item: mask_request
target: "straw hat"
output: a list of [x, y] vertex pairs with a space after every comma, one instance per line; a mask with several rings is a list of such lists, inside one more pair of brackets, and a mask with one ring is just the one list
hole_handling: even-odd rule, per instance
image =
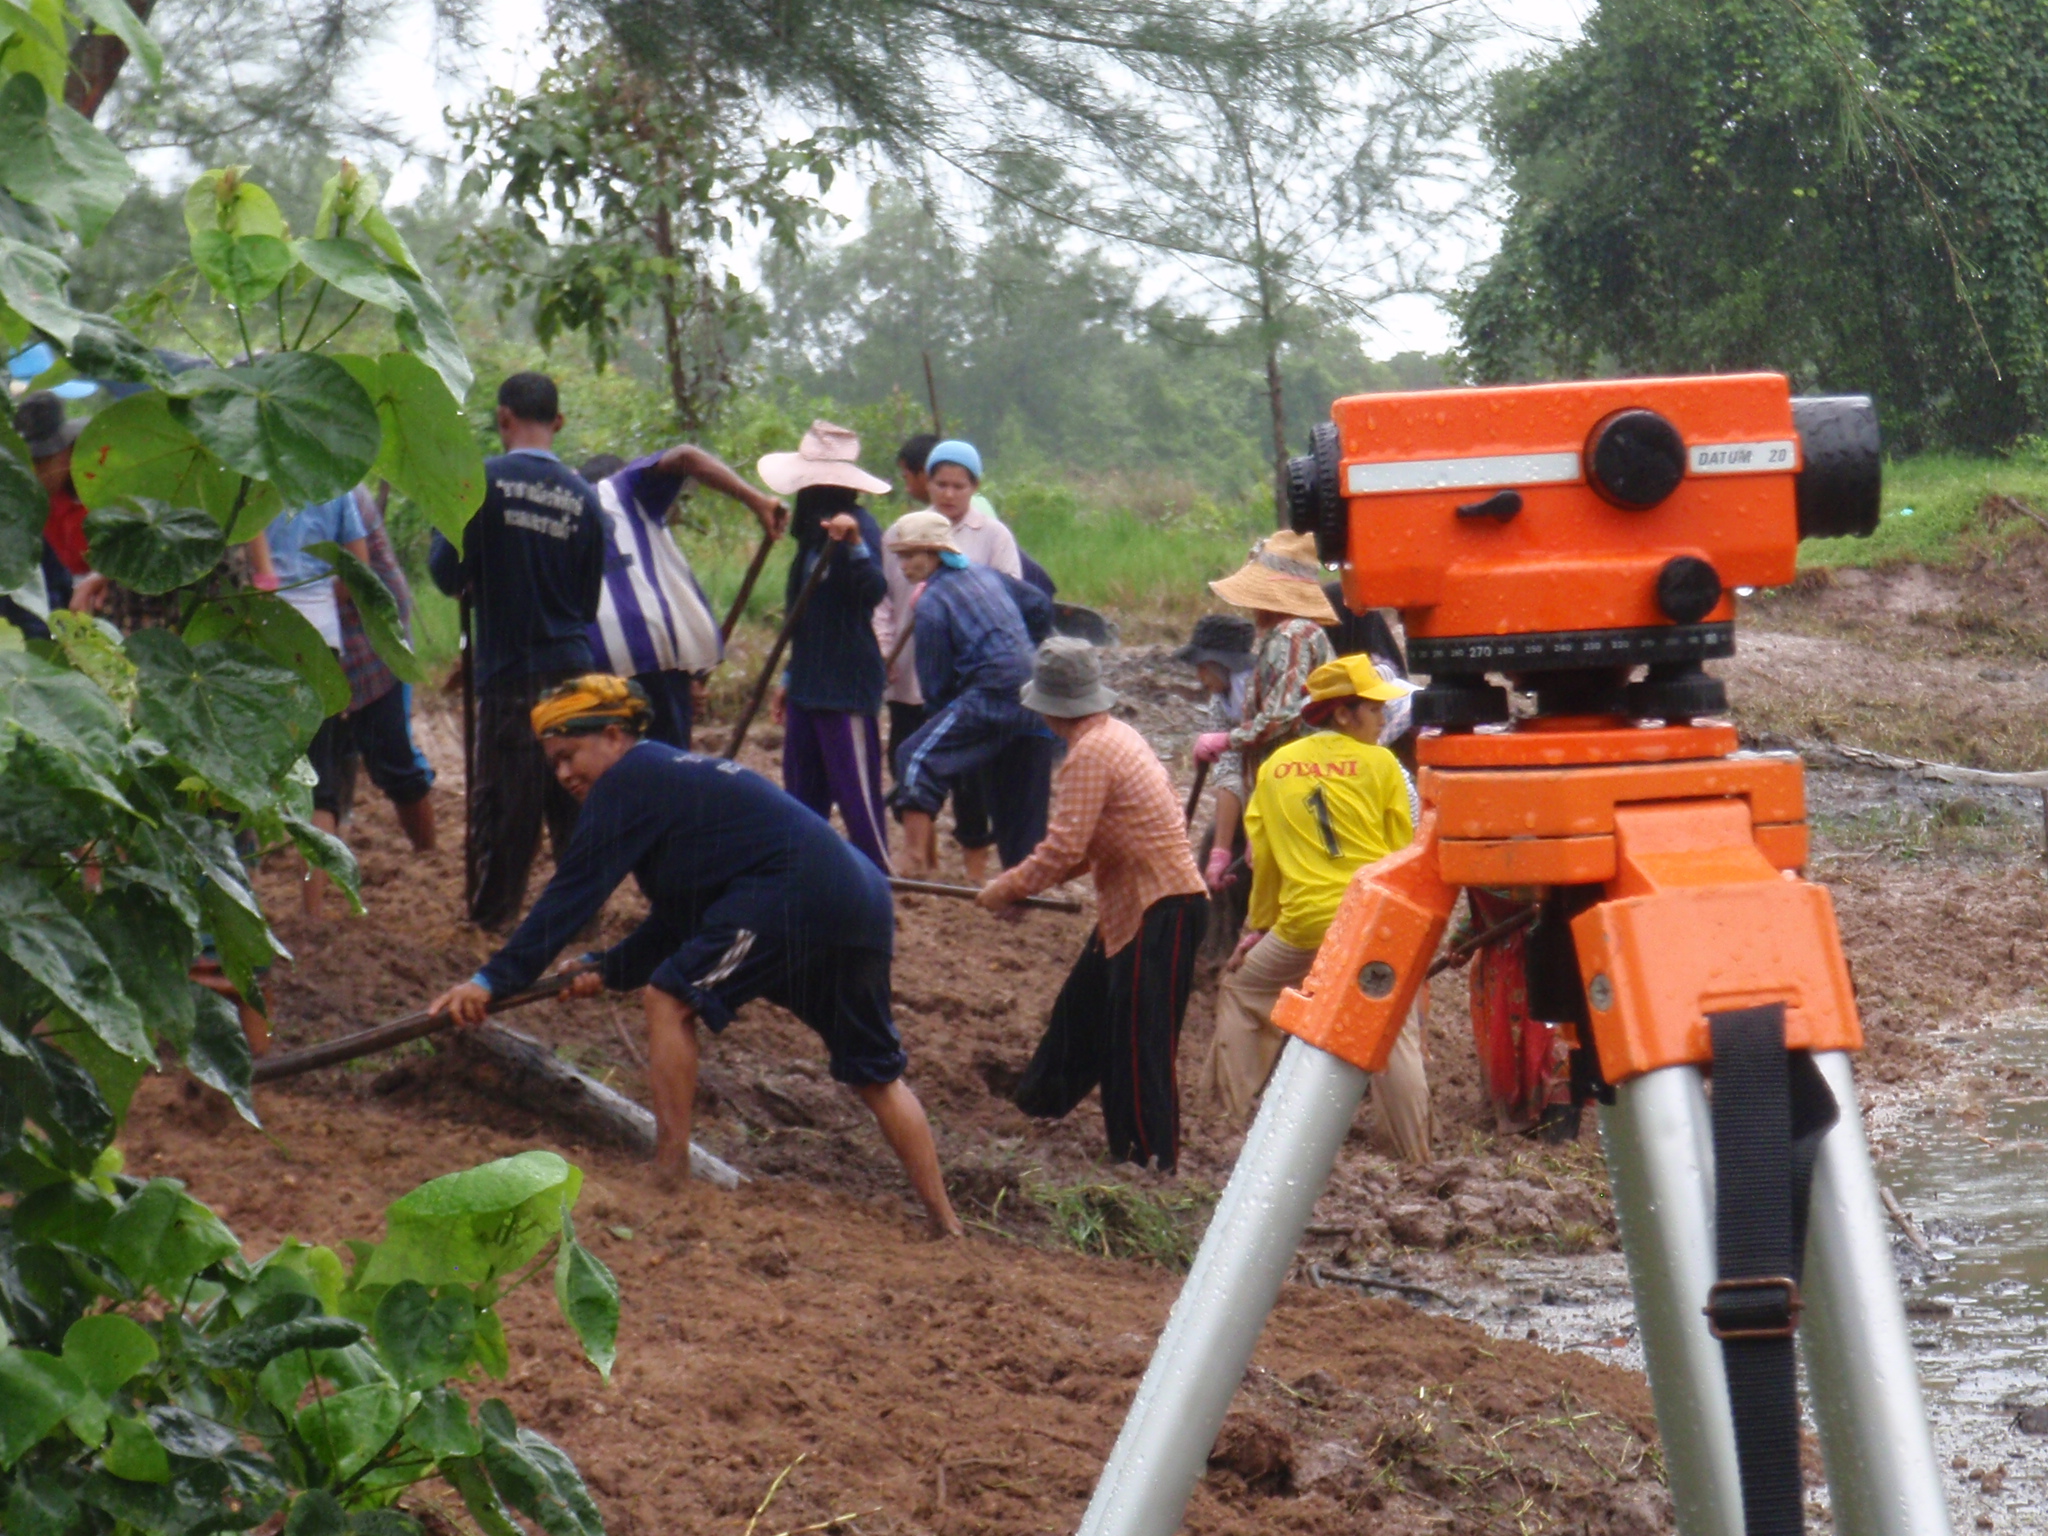
[[1330, 626], [1339, 621], [1321, 587], [1322, 572], [1312, 533], [1276, 532], [1257, 544], [1244, 567], [1226, 578], [1209, 583], [1213, 592], [1231, 605], [1255, 611], [1271, 611], [1309, 619]]
[[955, 538], [953, 523], [941, 512], [923, 510], [907, 513], [893, 524], [885, 535], [885, 547], [899, 552], [907, 550], [934, 550], [961, 553]]
[[836, 486], [873, 494], [887, 493], [891, 484], [859, 468], [860, 440], [855, 431], [821, 420], [814, 420], [795, 452], [768, 453], [759, 459], [757, 467], [759, 478], [771, 491], [786, 496], [815, 486]]
[[1118, 703], [1118, 695], [1103, 684], [1097, 651], [1084, 640], [1055, 635], [1043, 642], [1036, 653], [1032, 680], [1022, 688], [1021, 701], [1025, 707], [1047, 716], [1072, 719], [1108, 711]]

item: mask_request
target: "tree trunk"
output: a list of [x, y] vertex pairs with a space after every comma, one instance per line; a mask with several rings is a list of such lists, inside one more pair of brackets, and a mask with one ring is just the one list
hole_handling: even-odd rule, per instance
[[[663, 277], [659, 306], [661, 310], [664, 352], [672, 401], [679, 427], [686, 437], [695, 437], [702, 430], [693, 396], [687, 382], [683, 354], [683, 340], [677, 280], [672, 269]], [[673, 264], [675, 252], [672, 216], [665, 207], [658, 214], [652, 231], [658, 256]]]
[[[99, 107], [114, 85], [129, 55], [128, 47], [113, 33], [96, 31], [76, 39], [70, 51], [70, 73], [65, 80], [65, 103], [89, 119], [94, 117]], [[127, 0], [129, 8], [146, 24], [156, 0]]]
[[1277, 526], [1285, 530], [1289, 525], [1286, 464], [1287, 454], [1286, 423], [1282, 382], [1277, 345], [1269, 344], [1266, 353], [1266, 374], [1272, 422], [1274, 453], [1274, 485]]
[[[473, 1081], [485, 1091], [561, 1123], [595, 1141], [646, 1154], [653, 1152], [656, 1136], [655, 1118], [647, 1109], [557, 1059], [542, 1042], [489, 1020], [473, 1029], [453, 1030], [439, 1038], [443, 1053], [462, 1063]], [[691, 1175], [721, 1188], [732, 1189], [742, 1180], [737, 1171], [693, 1142], [690, 1149]]]

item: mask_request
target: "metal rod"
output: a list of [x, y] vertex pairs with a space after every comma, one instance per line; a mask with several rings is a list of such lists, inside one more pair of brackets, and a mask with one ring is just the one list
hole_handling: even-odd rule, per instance
[[[889, 883], [892, 889], [901, 892], [944, 896], [967, 900], [977, 899], [982, 891], [977, 887], [890, 876]], [[1012, 904], [1029, 908], [1079, 914], [1084, 908], [1078, 899], [1067, 897], [1028, 896], [1019, 899]]]
[[1835, 1098], [1841, 1115], [1818, 1152], [1810, 1201], [1801, 1341], [1838, 1530], [1846, 1536], [1948, 1536], [1951, 1528], [1901, 1297], [1847, 1054], [1828, 1051], [1813, 1057]]
[[1428, 968], [1425, 979], [1432, 978], [1446, 970], [1461, 966], [1480, 950], [1493, 944], [1532, 923], [1539, 910], [1533, 905], [1520, 910], [1498, 923], [1453, 945]]
[[1287, 1041], [1266, 1095], [1082, 1522], [1079, 1536], [1171, 1536], [1181, 1527], [1184, 1509], [1300, 1244], [1306, 1226], [1367, 1086], [1369, 1074], [1300, 1040]]
[[1201, 797], [1212, 765], [1207, 761], [1197, 762], [1194, 780], [1186, 802], [1184, 817], [1184, 825], [1191, 826], [1199, 808]]
[[[455, 1023], [452, 1014], [421, 1010], [387, 1023], [295, 1051], [265, 1057], [255, 1062], [251, 1075], [252, 1083], [268, 1082], [360, 1058], [447, 1029]], [[560, 994], [583, 972], [581, 967], [552, 976], [525, 990], [488, 1003], [487, 1012], [494, 1014], [511, 1010]]]
[[832, 558], [832, 541], [828, 539], [790, 607], [743, 713], [735, 725], [724, 755], [727, 760], [736, 759], [771, 684], [782, 655], [798, 622]]
[[777, 539], [777, 534], [771, 529], [765, 533], [744, 575], [738, 594], [721, 627], [721, 642], [729, 642], [738, 622], [745, 610], [747, 603]]
[[1675, 1065], [1617, 1084], [1614, 1104], [1600, 1110], [1602, 1138], [1679, 1530], [1683, 1536], [1744, 1536], [1743, 1501], [1721, 1345], [1712, 1337], [1701, 1309], [1718, 1274], [1714, 1230], [1714, 1166], [1710, 1116], [1699, 1070]]
[[476, 753], [475, 748], [476, 724], [475, 674], [470, 601], [466, 587], [458, 602], [464, 780], [464, 903], [466, 912], [473, 912], [476, 895], [476, 863], [471, 851]]
[[892, 673], [898, 661], [914, 636], [914, 619], [917, 602], [925, 589], [925, 583], [920, 582], [912, 591], [907, 602], [902, 629], [895, 639], [889, 654], [885, 660], [885, 673]]

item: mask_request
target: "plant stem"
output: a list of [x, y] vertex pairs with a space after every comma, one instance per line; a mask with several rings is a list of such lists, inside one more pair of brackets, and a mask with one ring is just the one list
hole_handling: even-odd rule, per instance
[[241, 336], [245, 357], [253, 361], [255, 352], [242, 307], [231, 303], [230, 308], [236, 319], [239, 332]]
[[328, 288], [328, 283], [323, 279], [319, 284], [297, 337], [291, 346], [290, 350], [300, 350], [320, 308]]
[[174, 322], [180, 330], [208, 359], [217, 369], [223, 366], [219, 358], [215, 356], [211, 350], [185, 323], [180, 312], [171, 307], [170, 312]]
[[316, 351], [323, 347], [349, 325], [360, 313], [365, 306], [365, 301], [359, 300], [344, 318], [328, 333], [315, 343], [311, 349]]
[[285, 324], [284, 291], [285, 283], [281, 280], [275, 292], [276, 306], [276, 316], [280, 350], [288, 350]]

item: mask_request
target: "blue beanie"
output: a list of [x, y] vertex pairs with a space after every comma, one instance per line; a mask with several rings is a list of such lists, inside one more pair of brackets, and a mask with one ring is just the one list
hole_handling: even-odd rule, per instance
[[972, 444], [964, 440], [950, 439], [937, 444], [926, 456], [925, 471], [928, 476], [943, 463], [953, 463], [965, 468], [977, 483], [984, 477], [981, 456]]

